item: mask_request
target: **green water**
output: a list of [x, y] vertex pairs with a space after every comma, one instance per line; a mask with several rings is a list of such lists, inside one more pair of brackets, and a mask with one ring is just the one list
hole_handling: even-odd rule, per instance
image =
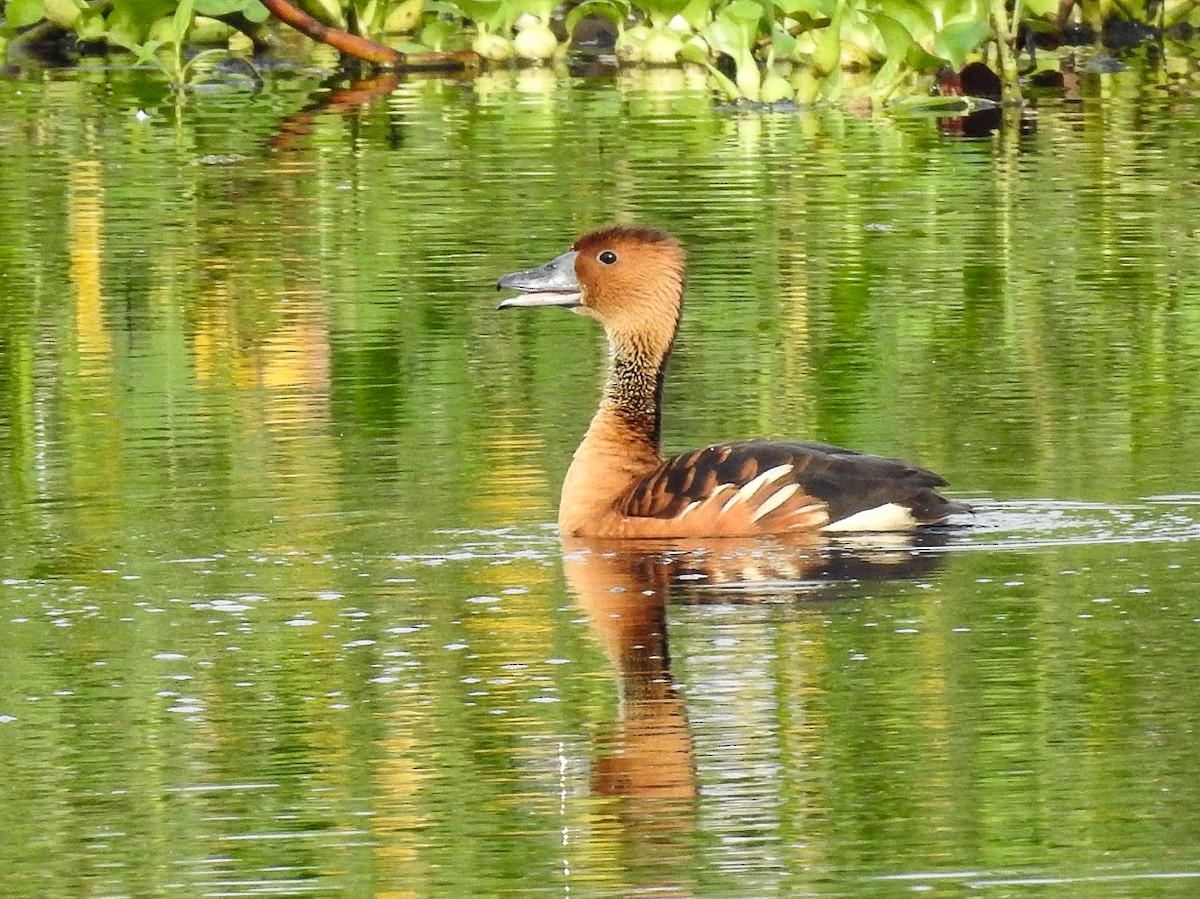
[[[934, 120], [824, 113], [761, 117], [720, 114], [705, 93], [528, 73], [467, 82], [416, 80], [371, 101], [320, 110], [333, 97], [303, 73], [277, 72], [260, 95], [232, 89], [177, 99], [145, 73], [101, 70], [27, 75], [0, 82], [0, 860], [5, 895], [758, 896], [1191, 896], [1200, 886], [1200, 694], [1198, 690], [1200, 514], [1193, 450], [1200, 437], [1200, 108], [1186, 95], [1106, 77], [1082, 104], [1044, 103], [1026, 132], [967, 142], [943, 136]], [[688, 306], [668, 385], [664, 429], [670, 450], [746, 436], [802, 436], [918, 459], [978, 508], [972, 524], [928, 546], [704, 546], [689, 552], [560, 546], [553, 527], [558, 485], [595, 404], [604, 358], [591, 322], [551, 310], [496, 313], [495, 276], [550, 259], [584, 230], [617, 219], [672, 229], [692, 252]]]

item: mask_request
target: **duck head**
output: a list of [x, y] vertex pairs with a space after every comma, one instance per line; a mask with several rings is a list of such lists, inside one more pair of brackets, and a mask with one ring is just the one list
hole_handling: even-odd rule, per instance
[[497, 283], [498, 289], [517, 290], [518, 295], [502, 301], [498, 309], [540, 306], [559, 306], [593, 317], [604, 326], [614, 344], [629, 343], [668, 352], [679, 320], [684, 282], [685, 252], [673, 237], [657, 229], [618, 225], [597, 230], [580, 237], [569, 251], [540, 266], [502, 276]]

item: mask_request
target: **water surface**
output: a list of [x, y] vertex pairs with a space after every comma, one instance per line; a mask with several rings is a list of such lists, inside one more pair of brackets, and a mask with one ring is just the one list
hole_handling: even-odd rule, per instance
[[[16, 895], [846, 895], [1192, 896], [1200, 870], [1196, 669], [1200, 511], [1191, 450], [1200, 435], [1200, 267], [1196, 172], [1200, 124], [1193, 101], [1115, 78], [1080, 104], [1044, 102], [1030, 133], [959, 142], [928, 120], [821, 113], [761, 117], [720, 114], [704, 93], [529, 73], [468, 82], [416, 80], [373, 102], [336, 109], [304, 73], [279, 72], [260, 95], [234, 89], [177, 99], [142, 72], [89, 71], [0, 80], [0, 755], [0, 862]], [[692, 253], [687, 314], [673, 361], [664, 424], [669, 450], [744, 436], [803, 436], [921, 460], [978, 509], [970, 522], [918, 542], [562, 547], [553, 527], [558, 485], [593, 408], [605, 361], [591, 322], [550, 310], [495, 313], [494, 277], [559, 254], [581, 230], [614, 220], [647, 221], [678, 233]]]

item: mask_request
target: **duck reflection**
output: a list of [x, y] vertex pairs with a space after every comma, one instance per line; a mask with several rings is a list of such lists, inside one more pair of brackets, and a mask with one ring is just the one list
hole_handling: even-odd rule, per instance
[[689, 798], [696, 794], [693, 752], [685, 709], [671, 678], [666, 623], [666, 603], [673, 567], [670, 557], [661, 552], [632, 551], [590, 542], [573, 541], [564, 547], [564, 566], [567, 582], [617, 673], [620, 693], [619, 715], [610, 732], [601, 738], [603, 749], [593, 768], [592, 788], [598, 794], [656, 798]]
[[666, 609], [668, 602], [742, 604], [767, 601], [800, 601], [837, 596], [839, 583], [848, 588], [858, 581], [911, 578], [932, 572], [940, 563], [941, 554], [927, 550], [942, 539], [937, 533], [887, 542], [876, 534], [860, 543], [830, 542], [815, 534], [802, 543], [735, 540], [629, 542], [574, 539], [564, 540], [564, 570], [567, 583], [614, 667], [619, 681], [620, 703], [617, 719], [598, 740], [591, 787], [596, 794], [651, 799], [687, 800], [697, 796], [696, 766], [686, 707], [671, 678]]

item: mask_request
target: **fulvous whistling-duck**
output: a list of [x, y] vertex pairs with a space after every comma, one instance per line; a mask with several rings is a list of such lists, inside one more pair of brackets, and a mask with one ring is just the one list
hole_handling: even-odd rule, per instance
[[601, 403], [564, 479], [558, 523], [563, 536], [632, 538], [748, 536], [802, 532], [890, 531], [940, 523], [968, 508], [942, 496], [934, 489], [947, 483], [937, 474], [906, 462], [823, 444], [759, 440], [718, 444], [663, 460], [660, 450], [661, 403], [665, 370], [680, 318], [685, 276], [685, 252], [673, 237], [656, 229], [613, 225], [582, 236], [569, 251], [541, 266], [501, 276], [496, 287], [519, 291], [498, 308], [561, 306], [594, 318], [605, 327], [610, 351], [610, 367]]

